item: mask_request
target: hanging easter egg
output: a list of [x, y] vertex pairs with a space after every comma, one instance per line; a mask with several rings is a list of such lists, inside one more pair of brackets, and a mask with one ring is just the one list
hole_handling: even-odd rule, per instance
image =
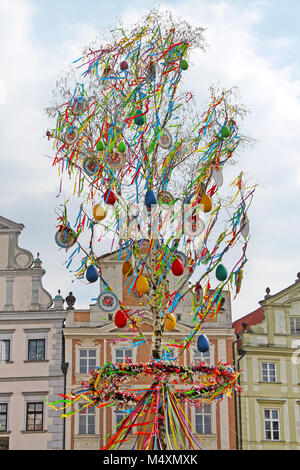
[[214, 168], [212, 173], [214, 180], [215, 184], [219, 187], [221, 187], [223, 184], [223, 174], [221, 170], [221, 169]]
[[193, 238], [200, 235], [204, 230], [205, 228], [205, 224], [198, 214], [193, 214], [195, 215], [188, 216], [184, 222], [184, 232], [188, 237]]
[[237, 295], [240, 291], [242, 283], [243, 276], [243, 272], [241, 269], [236, 276], [236, 293]]
[[126, 149], [126, 146], [124, 142], [122, 141], [120, 142], [119, 143], [117, 147], [117, 150], [122, 153], [124, 153]]
[[221, 134], [223, 138], [228, 138], [230, 135], [230, 129], [229, 131], [228, 127], [224, 126], [221, 131]]
[[92, 283], [97, 281], [98, 279], [98, 271], [96, 267], [92, 264], [87, 268], [86, 275], [86, 279], [90, 282]]
[[99, 140], [97, 143], [96, 148], [97, 152], [98, 150], [99, 152], [104, 150], [105, 148], [105, 146], [102, 140]]
[[188, 64], [186, 60], [182, 60], [180, 63], [180, 68], [183, 70], [187, 70], [188, 68]]
[[66, 145], [73, 145], [78, 140], [79, 134], [78, 130], [75, 126], [71, 125], [72, 126], [69, 126], [65, 133], [64, 137], [64, 141]]
[[240, 224], [241, 230], [242, 235], [246, 238], [248, 236], [250, 227], [249, 224], [249, 220], [246, 214], [242, 217]]
[[184, 266], [182, 262], [179, 258], [175, 258], [175, 259], [172, 264], [171, 269], [172, 269], [172, 273], [176, 276], [181, 276], [184, 272]]
[[147, 279], [145, 276], [141, 275], [142, 276], [139, 276], [137, 281], [136, 284], [136, 290], [137, 290], [139, 294], [144, 294], [148, 293], [149, 289], [149, 284]]
[[117, 197], [113, 190], [110, 188], [108, 188], [104, 194], [104, 202], [110, 205], [114, 205], [117, 200]]
[[225, 281], [227, 277], [227, 271], [224, 265], [220, 264], [217, 266], [216, 273], [216, 278], [220, 281]]
[[157, 199], [155, 194], [152, 190], [148, 190], [145, 196], [145, 205], [149, 208], [151, 208], [152, 205], [157, 205]]
[[125, 327], [127, 323], [127, 317], [124, 311], [122, 310], [118, 310], [115, 315], [114, 320], [116, 327], [121, 328]]
[[212, 207], [212, 199], [206, 194], [204, 194], [200, 200], [200, 208], [206, 213], [211, 211]]
[[172, 145], [172, 137], [169, 131], [163, 129], [160, 134], [160, 136], [158, 140], [158, 145], [164, 149], [169, 149]]
[[88, 106], [88, 104], [87, 100], [83, 97], [76, 97], [73, 102], [72, 109], [72, 111], [74, 115], [78, 115], [84, 113], [86, 110]]
[[126, 61], [122, 61], [120, 64], [120, 68], [122, 71], [127, 70], [129, 66], [127, 62]]
[[105, 312], [110, 312], [114, 311], [117, 307], [119, 303], [119, 301], [116, 295], [112, 292], [108, 290], [103, 290], [99, 295], [97, 299], [97, 303], [100, 309]]
[[134, 119], [135, 124], [139, 126], [141, 126], [145, 124], [145, 117], [144, 115], [140, 115], [142, 111], [138, 110], [136, 114], [137, 114], [135, 118]]
[[55, 241], [59, 247], [67, 249], [74, 245], [76, 241], [77, 238], [77, 234], [69, 227], [62, 227], [56, 232], [55, 237]]
[[164, 327], [165, 330], [170, 331], [174, 330], [176, 326], [176, 319], [174, 315], [172, 314], [167, 314], [167, 316], [165, 320], [163, 321]]
[[208, 351], [210, 346], [209, 340], [207, 336], [204, 334], [200, 334], [197, 340], [197, 347], [198, 351], [203, 353]]
[[161, 190], [158, 195], [157, 200], [160, 206], [167, 209], [168, 208], [175, 203], [175, 200], [172, 194], [171, 193], [164, 190]]
[[195, 287], [195, 299], [198, 304], [202, 301], [203, 294], [203, 290], [200, 284], [199, 283], [198, 281]]
[[107, 162], [109, 167], [113, 170], [120, 170], [124, 165], [126, 161], [126, 159], [124, 155], [120, 153], [116, 152], [112, 152], [114, 153], [109, 154], [107, 158]]
[[93, 216], [95, 220], [99, 221], [103, 220], [106, 216], [107, 212], [105, 208], [99, 204], [96, 204], [93, 209]]
[[187, 258], [185, 254], [183, 252], [179, 251], [176, 250], [175, 254], [176, 258], [179, 258], [182, 263], [184, 268], [186, 267], [187, 263]]
[[133, 268], [131, 262], [127, 260], [127, 261], [124, 262], [122, 268], [122, 274], [127, 277], [131, 276], [133, 273]]
[[84, 160], [83, 165], [83, 169], [88, 176], [92, 176], [96, 171], [99, 163], [97, 159], [92, 157], [86, 157]]

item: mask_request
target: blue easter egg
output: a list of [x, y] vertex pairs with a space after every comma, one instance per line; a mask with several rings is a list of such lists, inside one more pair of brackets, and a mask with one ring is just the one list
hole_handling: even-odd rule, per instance
[[208, 339], [206, 335], [202, 334], [198, 337], [197, 343], [197, 347], [200, 353], [201, 352], [206, 352], [209, 350], [210, 344]]
[[155, 193], [151, 190], [150, 190], [146, 193], [145, 198], [145, 204], [146, 206], [151, 208], [151, 205], [156, 205], [157, 203], [157, 199]]
[[90, 265], [87, 269], [86, 274], [86, 279], [90, 282], [96, 282], [98, 279], [98, 272], [95, 266], [94, 265]]

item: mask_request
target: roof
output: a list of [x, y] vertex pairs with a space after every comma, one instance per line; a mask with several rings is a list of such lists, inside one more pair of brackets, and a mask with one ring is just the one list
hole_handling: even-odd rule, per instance
[[235, 321], [232, 325], [235, 331], [239, 336], [243, 329], [242, 323], [243, 324], [244, 323], [248, 324], [247, 325], [246, 329], [248, 332], [250, 327], [259, 323], [263, 320], [263, 307], [259, 307], [259, 308], [239, 319]]

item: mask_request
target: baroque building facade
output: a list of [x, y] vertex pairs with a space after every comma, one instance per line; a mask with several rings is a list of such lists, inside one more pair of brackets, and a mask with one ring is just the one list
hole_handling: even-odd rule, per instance
[[[89, 371], [108, 362], [123, 362], [128, 359], [134, 362], [151, 362], [152, 329], [151, 320], [146, 319], [139, 325], [147, 341], [142, 346], [135, 348], [130, 347], [130, 342], [116, 340], [120, 334], [130, 337], [133, 333], [121, 330], [115, 326], [113, 319], [115, 312], [107, 314], [95, 303], [87, 310], [68, 307], [64, 329], [65, 347], [65, 360], [69, 364], [66, 380], [66, 389], [68, 394], [75, 393], [81, 388], [80, 383], [89, 378]], [[222, 400], [215, 400], [201, 408], [187, 407], [185, 411], [189, 420], [204, 442], [203, 448], [216, 449], [236, 449], [235, 406], [233, 398], [226, 397]], [[109, 433], [116, 428], [125, 415], [117, 412], [112, 408], [104, 408], [90, 407], [86, 413], [76, 413], [66, 419], [66, 450], [99, 449], [107, 443]], [[203, 360], [212, 365], [221, 361], [225, 363], [233, 363], [233, 344], [235, 337], [232, 325], [230, 296], [226, 296], [224, 303], [216, 318], [209, 318], [203, 330], [210, 340], [210, 349], [208, 353], [200, 354], [195, 345], [184, 352], [179, 359], [179, 365], [189, 365]], [[118, 261], [115, 253], [101, 257], [101, 268], [104, 277], [124, 304], [133, 309], [140, 306], [133, 296], [129, 295], [125, 286], [126, 279], [122, 275], [122, 258]], [[173, 339], [179, 339], [190, 334], [193, 323], [190, 315], [192, 298], [187, 295], [182, 304], [176, 309], [177, 321], [175, 330], [165, 333], [164, 339], [167, 343]], [[175, 278], [170, 276], [169, 281], [170, 291], [175, 289]], [[176, 356], [176, 352], [171, 347], [165, 358]], [[143, 383], [138, 382], [138, 387], [151, 385], [151, 381]], [[130, 440], [122, 448], [133, 448]]]
[[64, 391], [64, 375], [62, 369], [62, 330], [66, 312], [63, 307], [63, 298], [58, 294], [53, 300], [42, 284], [42, 278], [45, 273], [38, 256], [35, 260], [31, 252], [18, 246], [18, 238], [25, 226], [0, 216], [0, 448], [16, 450], [39, 450], [54, 449], [58, 450], [63, 448], [64, 429], [62, 421], [46, 403]]
[[238, 336], [238, 340], [235, 344], [235, 355], [236, 363], [241, 370], [240, 381], [242, 392], [239, 398], [238, 443], [238, 449], [247, 450], [300, 450], [300, 281], [300, 274], [298, 273], [297, 280], [291, 285], [274, 295], [270, 295], [270, 289], [266, 288], [266, 294], [258, 309], [234, 322], [233, 326]]

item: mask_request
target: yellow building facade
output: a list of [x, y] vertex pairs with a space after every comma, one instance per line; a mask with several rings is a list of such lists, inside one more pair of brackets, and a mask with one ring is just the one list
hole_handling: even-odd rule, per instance
[[260, 302], [261, 308], [233, 323], [235, 330], [239, 335], [239, 339], [235, 346], [235, 361], [241, 371], [240, 380], [242, 391], [239, 397], [236, 396], [238, 413], [238, 448], [244, 450], [293, 450], [300, 449], [300, 286], [299, 277], [294, 284], [272, 296], [269, 288], [264, 300]]

